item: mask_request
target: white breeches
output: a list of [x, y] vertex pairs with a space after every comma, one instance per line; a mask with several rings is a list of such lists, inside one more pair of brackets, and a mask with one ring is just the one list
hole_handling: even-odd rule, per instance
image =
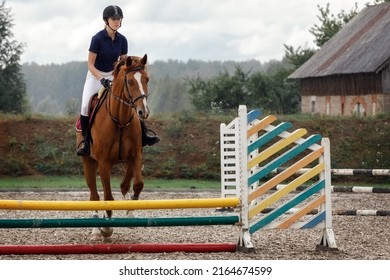
[[[86, 79], [83, 90], [82, 98], [81, 111], [81, 115], [86, 116], [88, 116], [88, 109], [90, 98], [96, 93], [97, 93], [102, 86], [99, 80], [97, 80], [95, 76], [89, 71], [87, 73]], [[104, 78], [112, 80], [113, 79], [112, 72], [100, 72], [101, 74]]]

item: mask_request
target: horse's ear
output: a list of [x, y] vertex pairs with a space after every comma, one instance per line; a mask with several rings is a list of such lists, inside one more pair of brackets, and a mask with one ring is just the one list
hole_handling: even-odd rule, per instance
[[147, 55], [146, 53], [142, 59], [141, 58], [141, 63], [142, 65], [146, 65], [147, 63]]
[[131, 66], [133, 61], [132, 62], [132, 57], [130, 56], [128, 56], [126, 62], [126, 66], [129, 67]]

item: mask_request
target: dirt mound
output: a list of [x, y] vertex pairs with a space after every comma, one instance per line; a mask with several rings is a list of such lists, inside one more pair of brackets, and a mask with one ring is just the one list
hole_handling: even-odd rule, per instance
[[[75, 155], [76, 147], [75, 132], [74, 128], [75, 118], [61, 118], [57, 119], [35, 118], [20, 119], [16, 118], [0, 120], [0, 153], [1, 157], [0, 168], [0, 175], [9, 175], [16, 176], [45, 174], [46, 175], [77, 175], [82, 174], [81, 159]], [[201, 120], [197, 121], [186, 121], [182, 122], [169, 120], [157, 121], [152, 119], [147, 121], [147, 126], [160, 136], [161, 140], [157, 145], [145, 147], [143, 157], [146, 175], [153, 177], [178, 178], [192, 178], [196, 177], [215, 178], [219, 175], [219, 120], [210, 120], [205, 123]], [[121, 164], [115, 167], [114, 173], [121, 172]]]
[[[219, 132], [221, 123], [229, 123], [235, 116], [212, 116], [204, 114], [182, 113], [168, 117], [156, 117], [147, 121], [147, 125], [161, 137], [161, 141], [157, 145], [145, 147], [143, 156], [145, 176], [160, 178], [205, 179], [220, 180], [220, 151]], [[35, 175], [39, 174], [50, 175], [82, 175], [81, 159], [75, 155], [75, 134], [74, 125], [76, 118], [63, 118], [21, 117], [17, 116], [0, 120], [0, 175]], [[299, 120], [289, 120], [287, 115], [285, 121], [290, 121], [293, 127], [290, 131], [300, 128], [306, 128], [308, 135], [319, 134], [330, 139], [332, 168], [390, 169], [390, 116], [384, 116], [376, 118], [326, 118], [316, 117]], [[390, 177], [381, 177], [353, 176], [353, 180], [364, 180], [372, 182], [390, 182]], [[122, 165], [117, 165], [113, 173], [122, 172]], [[342, 180], [351, 180], [344, 175]]]

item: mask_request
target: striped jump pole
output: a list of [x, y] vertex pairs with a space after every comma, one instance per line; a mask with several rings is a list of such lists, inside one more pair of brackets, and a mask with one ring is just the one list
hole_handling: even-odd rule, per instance
[[[334, 215], [351, 216], [390, 216], [390, 211], [388, 210], [379, 210], [363, 209], [359, 210], [355, 209], [352, 209], [348, 210], [335, 210], [331, 213]], [[287, 211], [286, 210], [286, 214], [292, 214], [297, 213], [300, 209], [292, 208]], [[312, 209], [311, 211], [306, 213], [306, 215], [315, 215], [319, 213], [318, 209]], [[266, 214], [271, 212], [275, 210], [275, 208], [266, 208], [260, 213]]]
[[[390, 169], [331, 169], [331, 175], [344, 176], [362, 175], [375, 176], [390, 176]], [[279, 167], [272, 172], [277, 173], [283, 172], [287, 168], [283, 167]], [[307, 172], [308, 169], [302, 168], [303, 169], [297, 170], [297, 174], [303, 174], [301, 173]]]
[[152, 244], [146, 244], [72, 244], [50, 245], [4, 245], [0, 246], [0, 255], [21, 255], [44, 254], [50, 254], [54, 255], [65, 254], [112, 254], [135, 253], [165, 253], [176, 252], [199, 253], [224, 252], [237, 252], [237, 245], [228, 243], [178, 243], [164, 244], [160, 243]]
[[380, 210], [362, 209], [360, 210], [354, 209], [350, 210], [338, 210], [334, 211], [333, 215], [352, 216], [390, 216], [390, 211], [386, 210]]
[[371, 187], [365, 186], [332, 186], [332, 191], [335, 192], [343, 192], [362, 193], [389, 193], [390, 195], [390, 188]]
[[[331, 192], [341, 192], [362, 193], [389, 193], [390, 195], [390, 188], [388, 187], [379, 187], [359, 186], [331, 186]], [[272, 190], [280, 190], [286, 187], [288, 185], [284, 184], [280, 184], [272, 188]], [[302, 185], [297, 187], [295, 190], [298, 191], [302, 191], [308, 188], [310, 186], [306, 185]]]

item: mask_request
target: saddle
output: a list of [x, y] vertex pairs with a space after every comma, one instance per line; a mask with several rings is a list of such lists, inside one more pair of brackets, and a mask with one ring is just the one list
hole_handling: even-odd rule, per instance
[[[107, 89], [103, 87], [99, 90], [99, 92], [95, 94], [91, 97], [91, 98], [89, 102], [88, 117], [89, 115], [89, 127], [91, 127], [93, 123], [96, 114], [100, 108], [107, 95]], [[75, 124], [75, 128], [77, 132], [81, 132], [80, 114]]]

